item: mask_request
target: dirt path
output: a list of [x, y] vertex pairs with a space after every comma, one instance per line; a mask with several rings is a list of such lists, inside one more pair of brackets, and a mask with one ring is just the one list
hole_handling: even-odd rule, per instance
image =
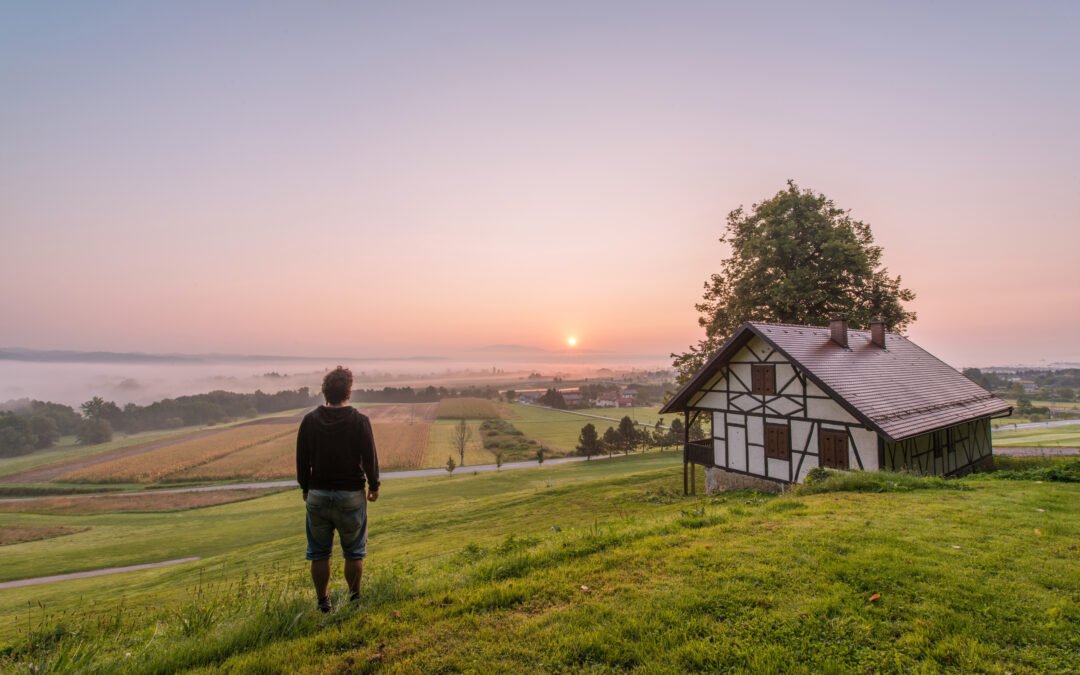
[[23, 483], [46, 482], [53, 480], [64, 474], [111, 461], [138, 455], [170, 446], [174, 444], [195, 440], [240, 427], [292, 423], [299, 424], [303, 416], [290, 416], [286, 417], [268, 417], [226, 427], [216, 427], [195, 431], [181, 435], [120, 448], [87, 457], [63, 460], [19, 473], [4, 477], [4, 482], [13, 483]]
[[199, 560], [199, 557], [189, 557], [173, 560], [128, 566], [110, 568], [65, 574], [16, 580], [0, 583], [0, 590], [54, 582], [89, 578], [126, 572], [153, 569], [185, 563]]

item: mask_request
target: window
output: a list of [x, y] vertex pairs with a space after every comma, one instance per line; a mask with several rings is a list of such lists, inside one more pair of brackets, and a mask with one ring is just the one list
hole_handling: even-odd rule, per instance
[[772, 395], [776, 395], [776, 377], [774, 365], [755, 364], [751, 366], [751, 390], [753, 394]]
[[787, 425], [765, 423], [765, 457], [771, 459], [790, 460], [790, 440], [789, 429]]
[[819, 464], [824, 467], [847, 470], [849, 466], [848, 455], [848, 438], [846, 432], [826, 429], [819, 429]]

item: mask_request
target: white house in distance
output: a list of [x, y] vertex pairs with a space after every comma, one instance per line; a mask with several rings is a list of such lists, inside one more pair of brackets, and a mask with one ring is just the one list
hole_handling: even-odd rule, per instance
[[812, 468], [819, 466], [848, 470], [905, 470], [934, 475], [963, 475], [989, 460], [992, 454], [990, 418], [1012, 414], [1010, 406], [901, 335], [886, 332], [884, 322], [874, 322], [869, 331], [849, 330], [844, 319], [834, 319], [828, 328], [746, 322], [660, 412], [685, 414], [687, 431], [700, 413], [712, 416], [712, 440], [694, 442], [684, 439], [684, 490], [692, 490], [694, 465], [706, 466], [707, 486], [756, 483], [739, 477], [782, 483], [801, 483]]

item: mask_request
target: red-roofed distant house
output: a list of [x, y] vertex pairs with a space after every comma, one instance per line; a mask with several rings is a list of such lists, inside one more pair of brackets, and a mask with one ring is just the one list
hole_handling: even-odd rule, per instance
[[684, 488], [692, 489], [687, 483], [687, 467], [705, 466], [708, 485], [722, 484], [731, 476], [747, 476], [779, 483], [801, 483], [812, 468], [819, 466], [843, 470], [904, 470], [937, 475], [963, 475], [992, 457], [990, 418], [1010, 415], [1010, 406], [901, 335], [887, 332], [883, 323], [875, 322], [869, 331], [848, 330], [846, 321], [836, 318], [828, 328], [746, 322], [660, 412], [685, 414], [687, 430], [701, 413], [712, 417], [712, 440], [684, 443]]

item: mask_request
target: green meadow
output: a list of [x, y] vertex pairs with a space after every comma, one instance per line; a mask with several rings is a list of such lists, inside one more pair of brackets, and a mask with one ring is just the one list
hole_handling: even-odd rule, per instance
[[637, 422], [652, 427], [658, 419], [663, 419], [665, 424], [675, 417], [670, 415], [664, 418], [658, 414], [659, 406], [627, 408], [599, 408], [564, 411], [541, 407], [521, 404], [514, 404], [510, 407], [509, 420], [528, 437], [536, 440], [548, 446], [572, 453], [577, 446], [581, 428], [588, 423], [593, 423], [601, 437], [608, 427], [618, 428], [619, 420], [625, 416], [629, 416]]
[[776, 496], [742, 492], [713, 497], [682, 497], [678, 453], [652, 453], [555, 467], [389, 481], [371, 512], [371, 539], [362, 601], [347, 605], [338, 568], [332, 581], [337, 609], [327, 617], [316, 612], [303, 563], [303, 508], [296, 490], [236, 503], [171, 513], [70, 516], [0, 513], [0, 523], [90, 528], [54, 539], [3, 546], [5, 578], [197, 555], [203, 559], [176, 567], [0, 591], [1, 669], [46, 672], [460, 672], [615, 672], [1070, 672], [1080, 668], [1080, 483], [994, 479], [992, 474], [948, 481], [876, 474], [838, 482], [834, 491]]
[[1080, 422], [1076, 425], [1018, 430], [1013, 431], [997, 429], [993, 433], [993, 445], [1000, 447], [1080, 447]]

